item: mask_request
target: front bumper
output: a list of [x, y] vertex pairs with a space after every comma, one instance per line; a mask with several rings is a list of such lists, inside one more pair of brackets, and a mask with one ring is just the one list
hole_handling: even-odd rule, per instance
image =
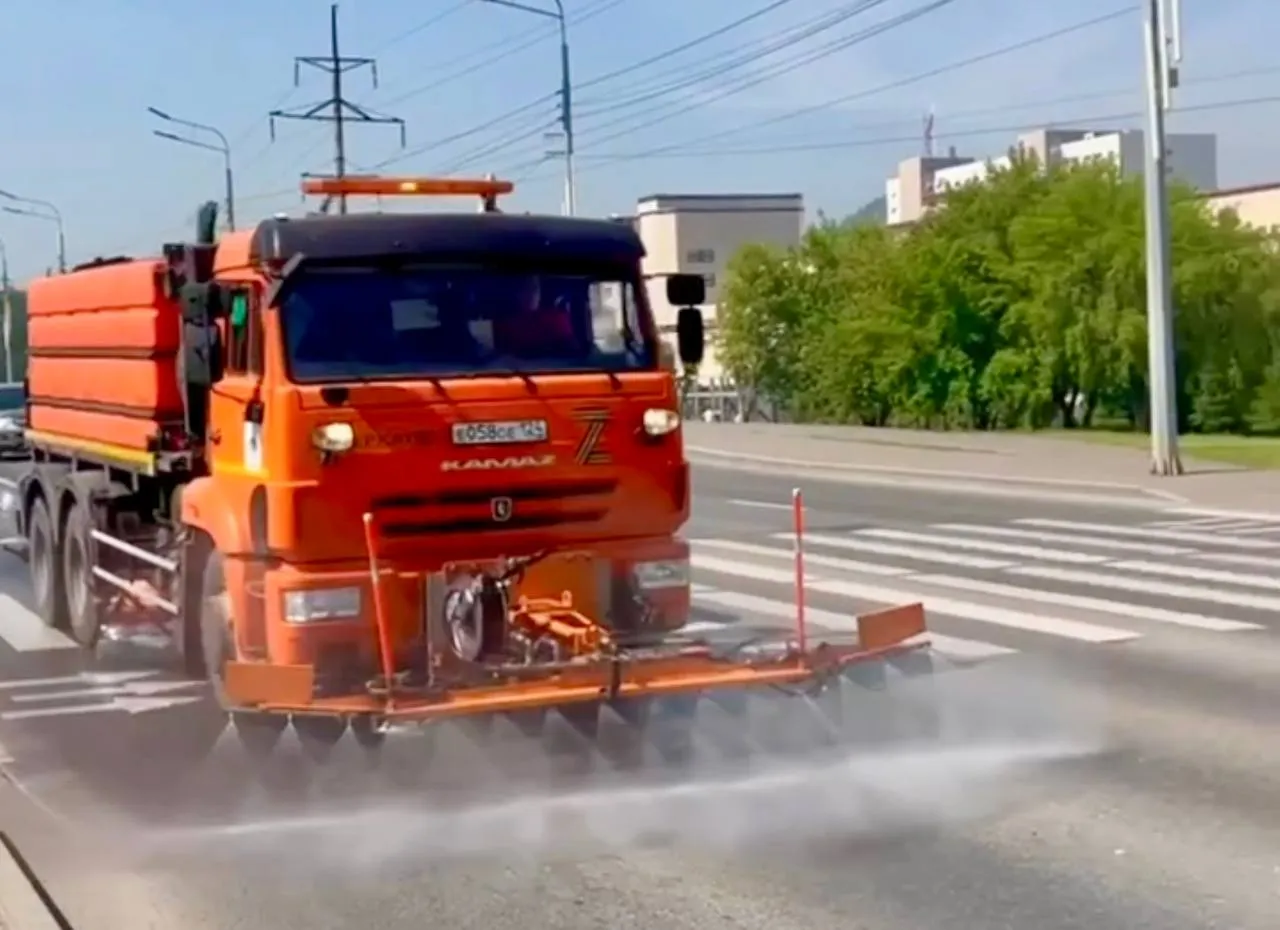
[[[381, 659], [374, 591], [369, 566], [362, 564], [319, 572], [307, 566], [287, 565], [265, 572], [261, 586], [266, 658], [271, 666], [311, 666], [315, 671], [317, 694], [349, 693], [379, 673]], [[690, 609], [689, 549], [683, 540], [661, 539], [599, 545], [589, 551], [555, 553], [529, 567], [512, 587], [512, 604], [522, 597], [560, 599], [568, 591], [576, 610], [612, 632], [619, 641], [647, 642], [677, 631], [687, 623]], [[383, 619], [397, 671], [423, 666], [427, 645], [428, 615], [434, 602], [430, 586], [455, 569], [474, 567], [464, 562], [429, 567], [394, 564], [381, 566], [380, 594]]]

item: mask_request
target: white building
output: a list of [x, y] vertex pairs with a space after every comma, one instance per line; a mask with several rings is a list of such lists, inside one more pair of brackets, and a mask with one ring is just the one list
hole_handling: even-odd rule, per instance
[[[950, 164], [937, 164], [922, 172], [921, 165], [939, 160], [915, 158], [901, 163], [895, 176], [886, 183], [886, 220], [890, 225], [914, 222], [923, 216], [937, 196], [964, 184], [984, 180], [991, 171], [1008, 167], [1015, 152], [1035, 154], [1041, 163], [1065, 162], [1078, 163], [1096, 159], [1111, 159], [1125, 176], [1141, 175], [1145, 163], [1144, 138], [1142, 130], [1100, 131], [1061, 129], [1040, 129], [1020, 136], [1007, 154], [988, 159], [966, 158], [950, 155]], [[1215, 134], [1167, 134], [1166, 162], [1170, 176], [1201, 190], [1214, 190], [1217, 186], [1217, 142]]]
[[744, 244], [759, 243], [788, 247], [799, 245], [804, 225], [803, 195], [789, 194], [735, 194], [653, 195], [640, 199], [633, 221], [647, 251], [642, 267], [648, 284], [649, 299], [662, 335], [674, 348], [676, 311], [666, 300], [665, 277], [674, 273], [701, 273], [707, 281], [707, 296], [703, 311], [707, 333], [707, 354], [697, 374], [701, 384], [713, 384], [724, 377], [715, 352], [716, 310], [727, 262]]

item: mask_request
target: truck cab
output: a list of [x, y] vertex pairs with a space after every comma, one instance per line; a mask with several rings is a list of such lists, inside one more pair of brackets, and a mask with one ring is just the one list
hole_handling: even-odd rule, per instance
[[[497, 560], [524, 560], [514, 597], [566, 597], [625, 642], [651, 643], [681, 629], [689, 614], [688, 548], [678, 534], [689, 517], [689, 472], [683, 449], [679, 399], [641, 276], [642, 244], [632, 228], [602, 220], [502, 214], [494, 206], [502, 182], [417, 182], [415, 193], [472, 193], [488, 207], [476, 213], [359, 214], [270, 219], [219, 241], [205, 270], [174, 250], [185, 316], [184, 371], [194, 434], [205, 436], [205, 471], [181, 491], [181, 517], [208, 537], [219, 577], [204, 577], [203, 589], [226, 593], [230, 641], [211, 644], [207, 631], [188, 630], [203, 649], [277, 667], [309, 667], [338, 690], [368, 674], [377, 646], [369, 634], [374, 611], [381, 609], [394, 654], [412, 654], [423, 646], [424, 573], [454, 573]], [[703, 351], [701, 277], [677, 275], [667, 279], [668, 299], [679, 306], [678, 353], [684, 365], [697, 365]], [[313, 184], [310, 192], [331, 195], [348, 190], [337, 181]], [[377, 190], [405, 194], [406, 182], [394, 180]], [[372, 557], [386, 578], [370, 578]]]

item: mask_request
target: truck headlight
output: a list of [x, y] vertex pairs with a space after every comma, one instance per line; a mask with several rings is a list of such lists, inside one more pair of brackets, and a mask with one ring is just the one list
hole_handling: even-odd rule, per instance
[[666, 435], [676, 430], [681, 422], [679, 414], [674, 411], [663, 408], [650, 408], [644, 412], [642, 420], [642, 427], [647, 436], [658, 437]]
[[637, 587], [643, 591], [652, 591], [688, 587], [690, 583], [690, 571], [687, 559], [638, 562], [632, 566], [632, 573]]
[[353, 426], [346, 422], [335, 422], [319, 426], [313, 431], [312, 442], [315, 447], [322, 452], [331, 453], [340, 453], [348, 451], [353, 448], [355, 441], [355, 432]]
[[322, 588], [288, 591], [284, 595], [284, 613], [286, 622], [298, 624], [339, 619], [354, 619], [361, 615], [361, 590], [356, 587], [338, 588]]

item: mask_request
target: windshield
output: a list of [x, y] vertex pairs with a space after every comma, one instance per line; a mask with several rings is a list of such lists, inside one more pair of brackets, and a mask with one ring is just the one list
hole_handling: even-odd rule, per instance
[[281, 302], [280, 313], [291, 377], [298, 382], [447, 376], [461, 374], [644, 370], [656, 367], [654, 340], [647, 332], [635, 285], [615, 272], [551, 274], [489, 268], [432, 266], [397, 269], [351, 268], [303, 269], [291, 283]]

